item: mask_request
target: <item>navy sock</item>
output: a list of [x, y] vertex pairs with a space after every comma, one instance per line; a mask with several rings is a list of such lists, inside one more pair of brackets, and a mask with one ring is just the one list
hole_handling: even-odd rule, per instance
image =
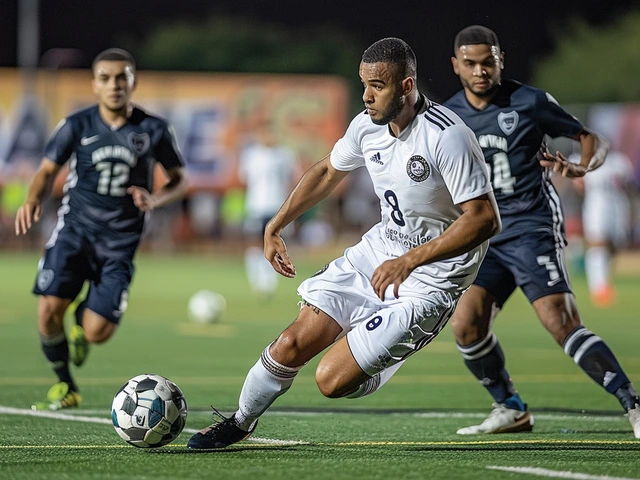
[[42, 351], [50, 363], [52, 368], [58, 377], [60, 382], [64, 382], [68, 384], [71, 390], [78, 391], [77, 387], [70, 374], [69, 367], [69, 353], [67, 340], [64, 331], [50, 336], [40, 335]]
[[518, 393], [516, 393], [510, 397], [509, 397], [502, 402], [507, 408], [513, 409], [521, 411], [527, 411], [527, 405], [523, 402]]
[[[486, 338], [467, 346], [457, 345], [463, 357], [466, 366], [489, 392], [497, 403], [503, 403], [509, 398], [517, 394], [517, 393], [509, 375], [505, 368], [505, 357], [497, 338], [492, 332]], [[521, 404], [516, 408], [525, 410], [525, 407], [519, 396], [513, 400], [514, 405]]]
[[563, 344], [563, 348], [566, 354], [573, 358], [574, 362], [584, 370], [587, 375], [608, 392], [616, 396], [625, 410], [634, 407], [628, 405], [634, 395], [637, 400], [637, 394], [631, 385], [632, 393], [628, 388], [630, 381], [619, 364], [614, 355], [604, 341], [583, 326], [579, 326], [568, 335]]

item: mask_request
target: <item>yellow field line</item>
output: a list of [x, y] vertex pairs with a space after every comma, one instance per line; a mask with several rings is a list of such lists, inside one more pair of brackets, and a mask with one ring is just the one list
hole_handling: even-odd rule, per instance
[[[379, 441], [331, 442], [310, 442], [291, 444], [286, 446], [322, 446], [326, 447], [341, 446], [456, 446], [508, 445], [529, 445], [534, 444], [555, 445], [634, 445], [640, 447], [640, 442], [632, 440], [561, 440], [542, 439], [538, 440], [497, 440], [475, 441]], [[82, 449], [109, 449], [132, 448], [127, 445], [73, 445], [65, 444], [63, 445], [0, 445], [0, 450], [19, 449], [61, 449], [65, 448]], [[256, 443], [248, 440], [240, 445], [255, 447], [282, 447], [282, 444], [276, 444]], [[172, 444], [169, 448], [186, 447], [186, 444]]]

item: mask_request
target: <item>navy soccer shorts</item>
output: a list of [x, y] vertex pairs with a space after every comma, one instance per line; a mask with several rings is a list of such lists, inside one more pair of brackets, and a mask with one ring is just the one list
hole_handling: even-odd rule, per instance
[[572, 292], [564, 258], [564, 243], [558, 243], [552, 233], [540, 231], [530, 233], [497, 245], [490, 245], [474, 284], [484, 288], [496, 297], [498, 308], [502, 307], [516, 287], [520, 287], [525, 295], [531, 303], [537, 299], [551, 294]]
[[128, 289], [134, 272], [133, 257], [136, 249], [113, 250], [100, 241], [90, 241], [82, 232], [80, 227], [66, 225], [48, 243], [40, 263], [33, 293], [71, 299], [75, 299], [80, 292], [85, 281], [90, 282], [86, 300], [86, 307], [116, 324], [118, 324], [128, 305]]

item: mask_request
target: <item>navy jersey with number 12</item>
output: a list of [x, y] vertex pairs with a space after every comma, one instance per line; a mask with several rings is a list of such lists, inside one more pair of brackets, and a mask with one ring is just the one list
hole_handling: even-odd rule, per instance
[[142, 232], [145, 215], [134, 205], [132, 196], [126, 192], [129, 186], [139, 186], [151, 191], [153, 183], [153, 165], [156, 160], [167, 170], [183, 166], [183, 161], [171, 129], [165, 121], [135, 107], [126, 124], [114, 130], [104, 122], [99, 113], [98, 106], [94, 105], [64, 119], [53, 134], [45, 149], [45, 156], [60, 165], [70, 160], [70, 170], [64, 188], [65, 195], [59, 212], [57, 230], [63, 227], [65, 222], [78, 222], [86, 232], [99, 232], [101, 238], [111, 238], [121, 247], [135, 247]]
[[457, 93], [445, 102], [446, 106], [458, 114], [475, 133], [491, 172], [491, 179], [502, 220], [503, 228], [501, 233], [490, 240], [493, 245], [533, 231], [552, 231], [558, 243], [564, 243], [564, 227], [559, 197], [550, 181], [550, 171], [539, 166], [537, 153], [544, 144], [544, 136], [573, 138], [583, 130], [583, 125], [575, 118], [558, 105], [554, 98], [542, 90], [527, 86], [511, 80], [503, 80], [496, 97], [482, 110], [475, 109], [468, 101], [463, 90]]

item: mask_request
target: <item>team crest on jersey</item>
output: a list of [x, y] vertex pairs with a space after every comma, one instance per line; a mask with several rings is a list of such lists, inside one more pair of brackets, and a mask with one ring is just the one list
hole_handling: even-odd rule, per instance
[[519, 115], [515, 110], [508, 113], [499, 113], [497, 118], [500, 129], [507, 135], [513, 133], [517, 126], [519, 121]]
[[38, 288], [42, 291], [46, 290], [51, 284], [54, 278], [54, 274], [53, 270], [49, 269], [44, 269], [39, 272], [38, 276], [37, 281]]
[[133, 151], [139, 156], [141, 156], [148, 152], [150, 145], [150, 136], [146, 133], [140, 133], [131, 132], [128, 137], [128, 142], [131, 149]]
[[406, 170], [409, 177], [416, 182], [421, 182], [425, 180], [429, 177], [430, 173], [430, 169], [427, 162], [423, 157], [418, 155], [413, 155], [409, 160], [407, 164]]

